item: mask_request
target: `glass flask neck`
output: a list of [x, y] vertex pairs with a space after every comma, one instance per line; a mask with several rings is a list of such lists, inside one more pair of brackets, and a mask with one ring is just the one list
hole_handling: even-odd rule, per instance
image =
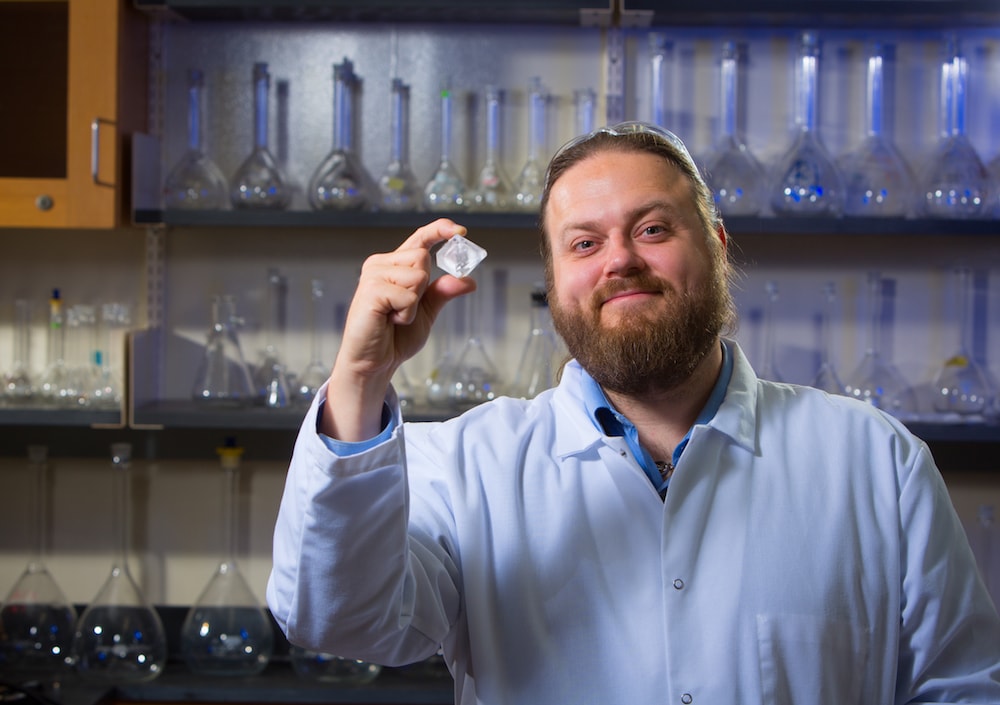
[[595, 128], [596, 94], [594, 90], [589, 89], [580, 89], [574, 92], [575, 118], [575, 127], [577, 136], [591, 133]]
[[188, 149], [199, 153], [203, 151], [202, 136], [202, 104], [203, 74], [201, 70], [193, 69], [188, 72]]
[[799, 59], [798, 93], [797, 98], [798, 103], [796, 118], [798, 126], [804, 131], [814, 132], [816, 128], [818, 97], [818, 73], [819, 51], [817, 39], [814, 34], [808, 33], [803, 36]]
[[30, 341], [31, 319], [31, 301], [26, 299], [16, 299], [15, 304], [14, 355], [13, 366], [14, 372], [27, 371], [30, 363]]
[[267, 149], [268, 143], [268, 110], [269, 76], [266, 63], [259, 63], [254, 66], [253, 80], [254, 84], [254, 150]]
[[650, 62], [651, 84], [650, 99], [651, 103], [650, 120], [654, 124], [665, 128], [667, 122], [666, 109], [666, 92], [667, 66], [672, 48], [672, 44], [664, 38], [662, 34], [654, 33], [649, 36], [651, 55]]
[[49, 301], [49, 320], [47, 344], [48, 360], [49, 364], [63, 364], [65, 357], [65, 339], [64, 316], [62, 306], [62, 302], [59, 291], [55, 289]]
[[547, 98], [539, 78], [533, 78], [529, 88], [529, 118], [530, 124], [528, 153], [529, 161], [538, 161], [541, 157], [545, 142], [546, 134], [546, 108]]
[[452, 116], [452, 97], [450, 89], [446, 88], [441, 91], [441, 160], [442, 164], [450, 162], [451, 156]]
[[272, 352], [278, 350], [280, 339], [284, 334], [286, 322], [286, 307], [285, 303], [287, 290], [286, 279], [277, 270], [271, 269], [268, 273], [268, 279], [266, 300], [265, 337], [265, 345], [267, 350]]
[[323, 364], [321, 332], [325, 328], [322, 316], [322, 303], [325, 297], [325, 287], [323, 281], [318, 279], [313, 279], [310, 286], [311, 326], [310, 364]]
[[830, 361], [830, 353], [832, 346], [832, 337], [833, 319], [835, 314], [836, 304], [836, 285], [832, 282], [828, 282], [824, 287], [824, 311], [821, 323], [821, 363], [825, 366], [829, 365]]
[[48, 515], [48, 499], [47, 495], [49, 467], [47, 461], [48, 450], [46, 446], [34, 445], [28, 447], [28, 464], [31, 475], [29, 505], [34, 511], [32, 531], [32, 553], [28, 566], [29, 571], [43, 570], [44, 555], [47, 545]]
[[869, 329], [868, 354], [874, 357], [879, 355], [880, 346], [882, 313], [882, 292], [883, 282], [880, 272], [871, 272], [868, 277], [869, 299]]
[[398, 78], [394, 78], [392, 82], [392, 130], [391, 161], [401, 165], [409, 164], [409, 87]]
[[959, 342], [960, 352], [967, 357], [972, 348], [972, 336], [973, 328], [971, 299], [973, 292], [971, 272], [967, 268], [961, 267], [955, 270], [955, 294], [957, 298], [957, 318], [960, 328]]
[[875, 50], [868, 60], [867, 73], [867, 85], [868, 117], [867, 132], [869, 136], [876, 137], [882, 135], [884, 96], [884, 62], [880, 46], [876, 46]]
[[351, 151], [353, 139], [353, 91], [353, 64], [346, 59], [340, 64], [334, 66], [334, 128], [333, 145], [335, 151], [346, 152]]
[[720, 102], [721, 106], [721, 128], [723, 137], [734, 137], [736, 130], [737, 95], [737, 58], [735, 44], [727, 41], [723, 46], [720, 73], [721, 80], [720, 84], [721, 90]]
[[489, 86], [486, 91], [487, 144], [486, 155], [487, 163], [493, 165], [499, 164], [500, 154], [500, 92], [495, 86]]
[[221, 511], [223, 546], [223, 553], [220, 565], [220, 572], [237, 571], [237, 545], [239, 472], [240, 458], [243, 449], [235, 447], [225, 447], [219, 449], [223, 478]]
[[130, 460], [131, 449], [125, 444], [115, 444], [112, 448], [113, 483], [112, 490], [112, 509], [113, 531], [116, 541], [115, 553], [113, 557], [112, 572], [115, 575], [123, 574], [128, 576], [128, 554], [130, 547], [131, 511], [131, 483]]

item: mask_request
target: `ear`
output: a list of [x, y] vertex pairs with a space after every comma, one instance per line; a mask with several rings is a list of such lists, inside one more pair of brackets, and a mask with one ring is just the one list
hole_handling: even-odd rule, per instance
[[726, 250], [727, 244], [727, 233], [723, 224], [720, 222], [717, 229], [716, 233], [722, 245], [724, 251]]

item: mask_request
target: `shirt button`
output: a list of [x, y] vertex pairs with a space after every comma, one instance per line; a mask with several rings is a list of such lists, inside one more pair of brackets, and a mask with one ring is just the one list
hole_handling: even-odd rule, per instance
[[621, 457], [626, 457], [627, 453], [625, 450], [621, 450], [620, 453]]
[[673, 581], [673, 587], [678, 590], [682, 590], [684, 587], [684, 581], [678, 578]]
[[688, 693], [684, 693], [681, 697], [681, 702], [685, 705], [689, 705], [693, 702], [693, 697]]

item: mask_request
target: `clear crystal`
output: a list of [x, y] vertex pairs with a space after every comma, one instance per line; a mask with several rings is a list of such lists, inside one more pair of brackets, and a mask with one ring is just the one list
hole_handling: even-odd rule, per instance
[[486, 250], [460, 235], [455, 235], [444, 244], [438, 251], [436, 257], [437, 266], [453, 276], [461, 278], [469, 275], [487, 255]]

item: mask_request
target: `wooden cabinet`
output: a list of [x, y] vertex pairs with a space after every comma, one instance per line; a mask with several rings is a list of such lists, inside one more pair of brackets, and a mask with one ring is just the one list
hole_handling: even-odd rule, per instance
[[146, 114], [146, 82], [147, 48], [145, 18], [123, 0], [0, 0], [0, 58], [7, 71], [5, 93], [0, 112], [0, 227], [111, 228], [125, 221], [128, 205], [127, 141], [132, 132], [144, 129]]

